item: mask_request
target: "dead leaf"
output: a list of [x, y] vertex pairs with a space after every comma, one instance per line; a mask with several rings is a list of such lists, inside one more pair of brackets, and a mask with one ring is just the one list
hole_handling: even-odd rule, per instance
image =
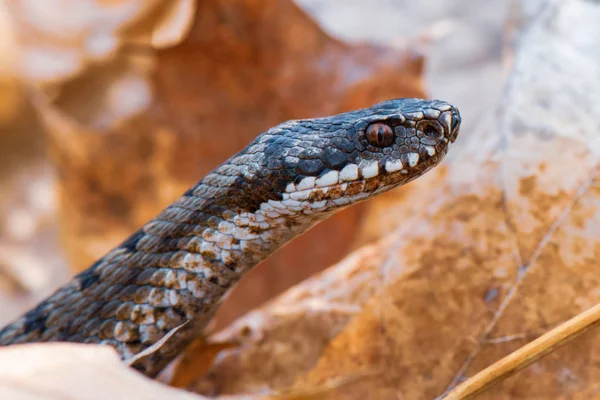
[[500, 383], [542, 358], [568, 343], [587, 331], [596, 328], [600, 325], [600, 304], [597, 304], [551, 330], [501, 359], [460, 384], [442, 397], [446, 400], [470, 399]]
[[357, 376], [332, 379], [327, 382], [323, 385], [319, 387], [301, 388], [296, 388], [295, 390], [270, 396], [264, 400], [318, 400], [337, 399], [339, 395], [338, 395], [337, 390], [343, 388], [348, 388], [353, 385], [364, 381], [375, 374], [371, 373]]
[[[345, 259], [336, 266], [297, 285], [262, 309], [251, 312], [223, 331], [210, 338], [217, 342], [240, 341], [240, 346], [221, 355], [206, 375], [197, 375], [194, 391], [206, 394], [260, 394], [266, 390], [278, 392], [288, 389], [298, 377], [309, 371], [331, 341], [382, 287], [379, 268], [385, 259], [385, 253], [381, 252], [379, 246], [366, 246]], [[338, 375], [332, 378], [365, 375], [366, 369], [343, 375]], [[318, 388], [327, 383], [326, 379], [316, 385], [300, 385], [298, 389]]]
[[[20, 65], [19, 60], [20, 50], [17, 41], [7, 2], [0, 2], [0, 115], [0, 326], [12, 318], [24, 307], [30, 305], [34, 297], [48, 294], [48, 287], [63, 281], [66, 277], [55, 269], [58, 257], [51, 253], [56, 250], [42, 238], [53, 228], [56, 202], [52, 185], [52, 173], [48, 169], [43, 131], [38, 117], [26, 98], [26, 90], [18, 78]], [[54, 238], [57, 234], [53, 232], [49, 235]]]
[[156, 23], [152, 33], [151, 43], [154, 48], [167, 48], [175, 45], [183, 41], [188, 34], [194, 20], [195, 11], [197, 4], [197, 0], [179, 0], [175, 1], [166, 2], [165, 6], [169, 9], [161, 13], [161, 19]]
[[17, 66], [16, 58], [17, 48], [15, 41], [13, 29], [10, 18], [4, 3], [0, 3], [0, 35], [3, 39], [0, 42], [0, 53], [2, 56], [0, 59], [0, 129], [4, 128], [15, 116], [21, 107], [23, 102], [23, 94], [20, 87], [15, 79]]
[[220, 352], [238, 347], [241, 344], [237, 342], [207, 342], [205, 337], [197, 339], [190, 344], [181, 358], [175, 362], [175, 367], [169, 382], [171, 386], [181, 388], [187, 388], [196, 380], [198, 376], [203, 376], [208, 369], [210, 368]]

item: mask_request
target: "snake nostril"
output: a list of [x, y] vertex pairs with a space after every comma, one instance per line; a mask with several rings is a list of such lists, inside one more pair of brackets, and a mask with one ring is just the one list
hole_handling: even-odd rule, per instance
[[437, 130], [434, 126], [430, 125], [428, 125], [424, 130], [425, 137], [426, 136], [432, 138], [434, 138], [438, 136], [439, 134]]
[[427, 120], [423, 120], [416, 124], [416, 129], [423, 133], [423, 137], [432, 143], [427, 144], [434, 144], [443, 138], [445, 129], [437, 121]]

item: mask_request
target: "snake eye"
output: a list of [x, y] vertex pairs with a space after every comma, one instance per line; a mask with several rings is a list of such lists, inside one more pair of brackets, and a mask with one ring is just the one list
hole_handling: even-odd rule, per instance
[[389, 146], [394, 143], [394, 134], [391, 127], [383, 123], [373, 123], [367, 127], [366, 132], [366, 137], [369, 143], [374, 146], [382, 148]]

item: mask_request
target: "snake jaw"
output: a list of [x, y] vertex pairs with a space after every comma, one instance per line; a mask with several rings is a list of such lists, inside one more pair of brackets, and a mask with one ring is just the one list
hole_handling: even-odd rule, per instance
[[374, 195], [391, 189], [414, 180], [435, 166], [442, 157], [437, 158], [435, 162], [419, 162], [420, 158], [417, 154], [412, 163], [405, 165], [399, 160], [387, 160], [381, 167], [378, 161], [364, 162], [359, 165], [353, 164], [348, 164], [340, 171], [328, 171], [318, 178], [306, 177], [297, 184], [290, 183], [282, 197], [282, 203], [293, 211], [308, 214], [327, 211], [364, 200]]

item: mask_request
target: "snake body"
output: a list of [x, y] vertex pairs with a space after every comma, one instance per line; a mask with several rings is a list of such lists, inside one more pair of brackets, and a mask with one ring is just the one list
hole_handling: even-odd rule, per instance
[[114, 347], [123, 359], [129, 359], [168, 336], [158, 349], [132, 363], [135, 369], [153, 377], [203, 331], [226, 295], [245, 273], [284, 244], [338, 210], [413, 180], [439, 163], [456, 137], [461, 122], [458, 109], [440, 100], [394, 99], [366, 108], [328, 117], [284, 122], [260, 135], [243, 150], [218, 167], [125, 241], [34, 308], [0, 331], [0, 345], [54, 341], [108, 344]]

